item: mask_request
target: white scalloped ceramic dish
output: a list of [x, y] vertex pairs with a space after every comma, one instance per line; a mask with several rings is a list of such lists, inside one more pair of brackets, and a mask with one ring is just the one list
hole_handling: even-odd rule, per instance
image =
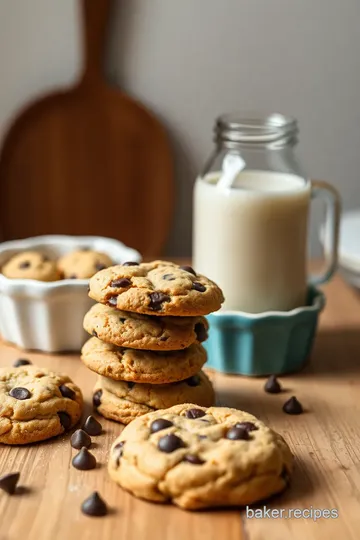
[[[0, 332], [3, 339], [25, 349], [33, 349], [49, 352], [79, 351], [87, 336], [82, 327], [83, 317], [93, 302], [87, 295], [88, 280], [78, 280], [68, 279], [52, 282], [46, 282], [24, 279], [9, 279], [0, 273]], [[70, 251], [80, 248], [87, 248], [106, 253], [111, 257], [115, 264], [119, 264], [129, 260], [137, 262], [141, 261], [141, 256], [136, 250], [129, 248], [117, 240], [102, 237], [84, 236], [80, 237], [57, 235], [50, 235], [0, 243], [0, 268], [14, 254], [22, 251], [33, 250], [39, 251], [53, 258], [57, 258]]]

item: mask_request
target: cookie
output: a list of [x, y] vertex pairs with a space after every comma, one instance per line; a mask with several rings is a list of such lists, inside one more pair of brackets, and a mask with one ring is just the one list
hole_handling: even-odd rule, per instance
[[204, 372], [200, 371], [199, 373], [183, 381], [175, 383], [160, 385], [140, 384], [121, 381], [114, 381], [100, 375], [94, 388], [93, 401], [94, 407], [103, 416], [127, 424], [137, 417], [152, 411], [190, 402], [208, 407], [214, 404], [215, 398], [214, 390], [210, 381]]
[[207, 278], [197, 274], [190, 266], [182, 267], [170, 262], [160, 261], [156, 261], [149, 263], [129, 263], [114, 266], [99, 272], [92, 277], [89, 284], [90, 289], [89, 296], [98, 302], [110, 305], [121, 310], [151, 315], [190, 316], [206, 315], [219, 309], [224, 299], [222, 292], [216, 284]]
[[26, 444], [44, 440], [63, 433], [73, 427], [79, 421], [82, 411], [83, 398], [80, 390], [71, 380], [68, 376], [33, 366], [28, 365], [14, 368], [0, 368], [0, 443], [11, 444]]
[[35, 251], [25, 251], [15, 255], [3, 266], [1, 271], [7, 278], [16, 279], [32, 279], [47, 282], [55, 281], [60, 279], [60, 274], [57, 269], [55, 261], [50, 260], [47, 256]]
[[178, 351], [152, 351], [140, 350], [118, 347], [114, 345], [105, 343], [94, 337], [86, 342], [82, 349], [81, 359], [88, 368], [97, 373], [111, 379], [154, 384], [163, 384], [185, 379], [197, 373], [206, 361], [206, 350], [199, 344], [193, 344], [189, 348]]
[[171, 501], [182, 508], [193, 509], [215, 506], [240, 506], [252, 504], [282, 491], [287, 486], [292, 469], [292, 454], [283, 438], [253, 416], [240, 410], [218, 407], [205, 408], [190, 404], [184, 404], [147, 414], [136, 419], [124, 429], [112, 446], [108, 469], [111, 477], [122, 487], [138, 497], [159, 502]]
[[192, 343], [201, 342], [207, 339], [208, 321], [203, 317], [155, 317], [122, 311], [102, 304], [95, 304], [84, 317], [84, 329], [90, 334], [106, 342], [125, 347], [150, 350], [177, 350], [189, 347]]
[[70, 252], [61, 257], [58, 261], [58, 267], [61, 274], [64, 279], [87, 279], [93, 276], [95, 273], [112, 265], [113, 263], [110, 257], [103, 253], [91, 250], [85, 250], [83, 249]]

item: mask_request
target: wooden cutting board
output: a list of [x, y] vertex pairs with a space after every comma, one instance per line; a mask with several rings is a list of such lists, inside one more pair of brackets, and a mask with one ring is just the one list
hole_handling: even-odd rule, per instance
[[84, 45], [85, 59], [83, 72], [76, 86], [43, 97], [24, 110], [17, 118], [6, 136], [0, 156], [0, 229], [4, 240], [43, 234], [88, 234], [114, 237], [139, 250], [145, 255], [159, 255], [166, 239], [172, 214], [173, 188], [172, 159], [166, 135], [162, 126], [147, 109], [107, 82], [101, 69], [111, 0], [82, 0], [84, 23]]

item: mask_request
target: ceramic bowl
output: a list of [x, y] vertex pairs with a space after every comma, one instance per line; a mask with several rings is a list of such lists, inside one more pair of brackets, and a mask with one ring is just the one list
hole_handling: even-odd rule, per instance
[[250, 376], [266, 376], [272, 374], [281, 374], [299, 371], [304, 366], [312, 348], [319, 316], [325, 305], [325, 296], [321, 291], [313, 287], [309, 287], [307, 305], [287, 312], [267, 312], [259, 314], [253, 314], [231, 311], [218, 312], [208, 316], [210, 326], [209, 337], [204, 344], [208, 354], [208, 367], [224, 373], [238, 374]]
[[[9, 279], [0, 273], [0, 332], [3, 339], [25, 349], [33, 349], [48, 352], [79, 351], [86, 338], [83, 328], [83, 319], [85, 314], [94, 302], [88, 296], [88, 279], [66, 279], [53, 282], [47, 282], [25, 279]], [[70, 251], [83, 248], [88, 248], [105, 253], [111, 257], [115, 264], [130, 261], [141, 262], [141, 255], [136, 251], [113, 239], [88, 236], [82, 237], [55, 235], [50, 235], [7, 242], [0, 244], [0, 267], [14, 254], [22, 251], [35, 250], [55, 259]]]

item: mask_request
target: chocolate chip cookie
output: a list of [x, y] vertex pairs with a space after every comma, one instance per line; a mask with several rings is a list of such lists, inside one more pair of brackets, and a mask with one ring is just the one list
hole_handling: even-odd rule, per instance
[[93, 405], [98, 412], [105, 417], [127, 424], [135, 418], [152, 411], [190, 402], [208, 407], [214, 404], [215, 394], [210, 380], [204, 372], [200, 371], [199, 373], [185, 380], [174, 383], [161, 385], [139, 384], [131, 382], [115, 381], [105, 377], [99, 376], [93, 392]]
[[45, 255], [39, 252], [33, 251], [24, 251], [13, 256], [3, 265], [1, 272], [7, 277], [13, 279], [30, 279], [47, 282], [55, 281], [60, 279], [60, 274], [57, 269], [55, 261], [51, 260]]
[[219, 309], [224, 299], [222, 292], [216, 284], [204, 276], [198, 274], [190, 266], [179, 266], [174, 263], [162, 261], [155, 261], [150, 263], [126, 263], [122, 265], [117, 265], [101, 271], [94, 275], [90, 280], [90, 289], [89, 296], [98, 302], [112, 306], [121, 310], [151, 315], [190, 316], [206, 315]]
[[203, 317], [155, 317], [122, 311], [102, 304], [95, 304], [84, 317], [84, 328], [87, 332], [103, 341], [128, 348], [152, 350], [177, 350], [189, 347], [192, 343], [201, 342], [207, 339], [208, 321]]
[[118, 484], [138, 497], [159, 502], [171, 501], [182, 508], [193, 509], [214, 506], [240, 506], [252, 504], [284, 490], [287, 486], [292, 469], [292, 454], [283, 438], [253, 416], [245, 412], [234, 409], [215, 407], [207, 408], [188, 403], [150, 413], [136, 419], [124, 429], [112, 446], [108, 468], [110, 475]]
[[96, 273], [112, 265], [113, 263], [110, 257], [103, 253], [92, 250], [85, 250], [83, 249], [70, 252], [66, 254], [58, 260], [58, 267], [61, 274], [64, 279], [87, 279], [91, 277]]
[[179, 351], [153, 351], [124, 348], [103, 342], [94, 337], [85, 343], [82, 349], [81, 359], [88, 368], [103, 376], [116, 380], [155, 384], [163, 384], [185, 379], [197, 373], [206, 361], [206, 350], [199, 344], [194, 344], [187, 348]]
[[44, 440], [63, 433], [73, 427], [79, 421], [82, 411], [83, 398], [80, 390], [71, 380], [68, 376], [33, 366], [28, 365], [15, 368], [0, 368], [0, 443], [9, 444], [26, 444]]

